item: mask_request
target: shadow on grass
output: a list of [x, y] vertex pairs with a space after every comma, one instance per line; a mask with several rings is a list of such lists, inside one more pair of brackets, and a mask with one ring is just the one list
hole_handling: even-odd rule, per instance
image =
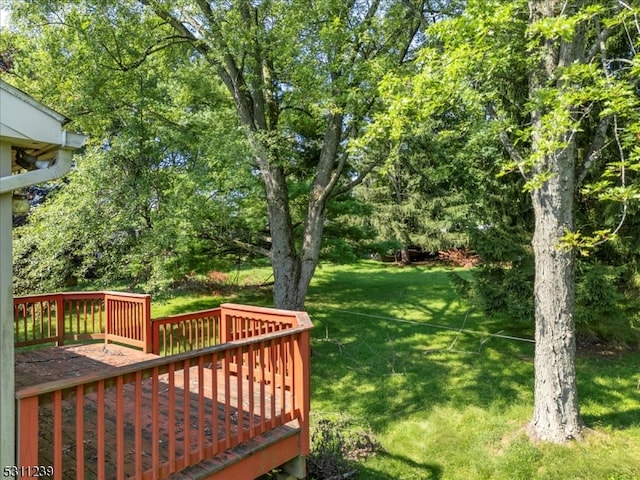
[[[498, 320], [469, 314], [469, 306], [452, 290], [448, 271], [444, 269], [406, 268], [378, 268], [321, 272], [317, 283], [319, 295], [312, 290], [308, 303], [312, 320], [316, 326], [313, 333], [312, 390], [313, 399], [318, 405], [340, 411], [347, 411], [366, 419], [375, 430], [379, 431], [401, 419], [439, 404], [465, 408], [471, 405], [482, 407], [505, 407], [520, 399], [529, 398], [533, 385], [532, 344], [514, 344], [508, 340], [491, 338], [481, 333], [459, 333], [460, 327], [481, 332], [503, 331], [506, 327]], [[433, 328], [434, 324], [451, 329]]]
[[601, 414], [583, 414], [582, 416], [585, 423], [588, 427], [595, 428], [605, 426], [620, 430], [626, 429], [640, 425], [640, 408], [636, 408], [623, 411], [618, 411]]
[[609, 427], [620, 430], [640, 426], [640, 409], [638, 405], [638, 397], [640, 393], [640, 352], [627, 352], [622, 354], [608, 356], [594, 355], [578, 358], [577, 363], [579, 397], [582, 404], [582, 417], [588, 427]]
[[[463, 409], [472, 405], [483, 408], [492, 407], [497, 408], [506, 407], [524, 396], [528, 396], [533, 384], [532, 364], [521, 361], [505, 361], [504, 356], [492, 351], [450, 352], [446, 350], [431, 354], [424, 353], [425, 345], [421, 339], [390, 342], [381, 337], [381, 343], [385, 346], [375, 349], [373, 340], [365, 341], [361, 339], [349, 342], [333, 344], [329, 341], [313, 342], [314, 358], [312, 362], [312, 398], [320, 407], [351, 413], [367, 420], [374, 430], [380, 431], [419, 412], [427, 410], [437, 405], [447, 405]], [[464, 348], [464, 342], [460, 341], [460, 348]]]
[[[414, 472], [411, 477], [403, 476], [401, 478], [411, 478], [417, 480], [440, 480], [443, 476], [443, 470], [441, 466], [437, 464], [430, 464], [420, 463], [401, 455], [386, 453], [388, 452], [382, 452], [377, 454], [381, 460], [398, 466], [398, 470], [404, 472]], [[398, 476], [378, 471], [364, 463], [358, 465], [358, 479], [375, 480], [397, 480]]]
[[186, 291], [174, 295], [169, 299], [160, 299], [152, 303], [152, 317], [156, 318], [184, 313], [206, 310], [219, 307], [223, 303], [242, 303], [260, 306], [272, 306], [272, 301], [270, 289], [263, 289], [235, 288], [223, 295], [216, 295], [215, 292], [210, 294], [202, 294], [198, 296], [194, 296], [193, 292]]

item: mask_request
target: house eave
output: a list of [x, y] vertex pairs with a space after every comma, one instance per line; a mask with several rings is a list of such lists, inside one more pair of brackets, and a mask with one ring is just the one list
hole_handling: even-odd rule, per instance
[[[43, 105], [24, 92], [0, 80], [0, 142], [11, 145], [9, 160], [5, 157], [0, 160], [4, 162], [11, 161], [11, 175], [0, 177], [0, 193], [55, 179], [67, 172], [71, 166], [71, 152], [82, 147], [87, 139], [84, 135], [64, 130], [63, 126], [70, 121], [67, 117]], [[20, 163], [18, 159], [30, 158], [30, 164]]]

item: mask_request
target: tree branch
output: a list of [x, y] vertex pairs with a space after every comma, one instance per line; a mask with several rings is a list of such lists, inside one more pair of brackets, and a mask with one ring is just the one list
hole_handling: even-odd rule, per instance
[[369, 165], [354, 179], [345, 186], [337, 190], [331, 194], [330, 198], [334, 198], [344, 194], [350, 191], [358, 185], [361, 184], [371, 171], [379, 165], [374, 162]]
[[120, 49], [116, 40], [117, 54], [114, 54], [107, 46], [104, 42], [100, 42], [101, 45], [118, 66], [118, 70], [125, 72], [135, 69], [142, 65], [148, 57], [173, 45], [181, 43], [192, 42], [192, 39], [179, 35], [172, 35], [160, 39], [156, 44], [148, 46], [137, 60], [128, 64], [124, 63], [120, 54]]
[[241, 248], [243, 250], [250, 253], [268, 257], [270, 253], [268, 249], [234, 238], [221, 235], [217, 235], [210, 233], [216, 229], [211, 228], [208, 232], [201, 232], [198, 236], [203, 239], [215, 241], [225, 245], [230, 245]]
[[595, 161], [600, 157], [601, 151], [604, 145], [607, 131], [611, 122], [611, 116], [607, 116], [601, 120], [597, 128], [588, 153], [584, 161], [583, 167], [580, 173], [578, 174], [576, 182], [576, 188], [578, 188], [584, 181]]

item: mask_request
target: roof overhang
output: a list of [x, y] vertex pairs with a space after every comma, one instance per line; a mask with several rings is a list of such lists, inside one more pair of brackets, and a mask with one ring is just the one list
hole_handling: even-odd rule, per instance
[[[0, 80], [0, 141], [11, 146], [10, 159], [0, 157], [0, 162], [11, 162], [11, 176], [0, 177], [0, 193], [51, 180], [63, 175], [68, 171], [71, 165], [71, 152], [83, 146], [86, 140], [86, 136], [64, 130], [63, 126], [69, 122], [68, 118], [45, 106], [20, 90]], [[28, 166], [25, 159], [29, 161]]]

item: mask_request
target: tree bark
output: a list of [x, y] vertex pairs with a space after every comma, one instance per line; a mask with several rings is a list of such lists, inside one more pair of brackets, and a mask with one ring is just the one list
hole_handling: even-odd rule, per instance
[[[532, 113], [532, 153], [539, 158], [533, 169], [533, 174], [545, 179], [541, 186], [533, 190], [531, 195], [535, 219], [535, 229], [532, 243], [535, 259], [535, 363], [534, 410], [529, 434], [540, 440], [559, 443], [580, 437], [583, 426], [579, 410], [575, 365], [575, 336], [574, 309], [575, 287], [575, 253], [560, 244], [566, 232], [573, 230], [573, 209], [576, 178], [575, 170], [576, 148], [574, 131], [554, 132], [544, 124], [544, 115], [549, 109], [541, 104]], [[580, 39], [578, 34], [572, 41], [540, 38], [540, 64], [533, 70], [530, 80], [530, 98], [535, 102], [541, 88], [555, 87], [560, 90], [571, 87], [556, 80], [558, 69], [580, 59]], [[529, 2], [531, 23], [561, 15], [564, 2], [556, 0], [538, 0]], [[550, 152], [544, 146], [544, 138], [558, 141], [561, 146]]]
[[411, 264], [411, 260], [409, 250], [407, 245], [403, 245], [400, 251], [400, 263], [403, 265], [407, 265]]
[[537, 439], [557, 443], [580, 437], [583, 426], [579, 411], [575, 365], [574, 305], [575, 289], [575, 253], [559, 246], [563, 235], [573, 227], [573, 163], [569, 153], [553, 160], [557, 167], [556, 175], [543, 186], [532, 193], [535, 221], [533, 244], [535, 260], [535, 281], [534, 285], [535, 305], [535, 362], [534, 410], [530, 433]]
[[267, 199], [267, 208], [271, 241], [271, 247], [269, 255], [274, 274], [274, 288], [273, 295], [274, 305], [278, 308], [294, 310], [299, 310], [304, 306], [299, 304], [298, 297], [298, 287], [300, 279], [300, 261], [295, 244], [294, 231], [290, 214], [288, 192], [285, 175], [281, 168], [271, 162], [261, 159], [259, 163]]

